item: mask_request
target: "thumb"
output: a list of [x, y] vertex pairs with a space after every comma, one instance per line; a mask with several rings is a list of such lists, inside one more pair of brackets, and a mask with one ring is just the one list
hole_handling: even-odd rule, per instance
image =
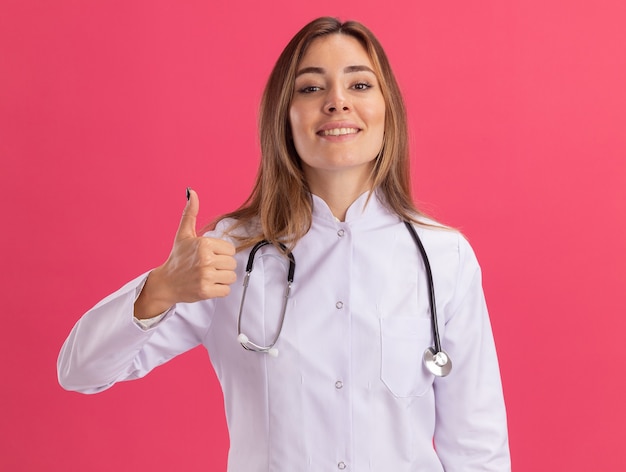
[[196, 237], [196, 221], [199, 209], [199, 199], [197, 193], [190, 188], [187, 188], [187, 196], [188, 200], [183, 212], [179, 227], [175, 239], [176, 241]]

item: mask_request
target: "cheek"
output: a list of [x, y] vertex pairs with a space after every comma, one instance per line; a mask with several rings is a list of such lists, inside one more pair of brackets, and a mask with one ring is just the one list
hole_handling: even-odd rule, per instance
[[381, 97], [378, 105], [375, 110], [376, 110], [376, 119], [380, 126], [384, 129], [385, 124], [386, 108], [384, 101], [385, 100]]
[[311, 144], [311, 137], [309, 132], [310, 128], [310, 119], [307, 119], [308, 116], [306, 112], [296, 107], [291, 107], [289, 113], [289, 124], [294, 147], [300, 157], [307, 154], [307, 150]]
[[291, 132], [292, 137], [295, 142], [299, 141], [302, 131], [301, 115], [297, 110], [291, 107], [289, 113], [289, 124]]
[[386, 116], [384, 102], [377, 104], [369, 109], [368, 118], [370, 125], [371, 123], [372, 128], [376, 130], [376, 134], [380, 137], [381, 141], [384, 133], [385, 127], [385, 118]]
[[369, 123], [370, 127], [377, 127], [379, 126], [384, 128], [386, 108], [383, 96], [378, 96], [365, 103], [363, 103], [363, 107], [359, 110], [363, 118]]

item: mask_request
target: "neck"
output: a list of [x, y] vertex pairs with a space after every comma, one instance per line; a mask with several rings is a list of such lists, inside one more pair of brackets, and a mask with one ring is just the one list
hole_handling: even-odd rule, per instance
[[363, 175], [359, 178], [349, 178], [341, 172], [333, 172], [325, 173], [317, 171], [314, 173], [307, 173], [307, 181], [311, 192], [325, 201], [335, 217], [341, 221], [345, 221], [347, 210], [363, 193], [371, 189], [371, 179], [369, 174]]

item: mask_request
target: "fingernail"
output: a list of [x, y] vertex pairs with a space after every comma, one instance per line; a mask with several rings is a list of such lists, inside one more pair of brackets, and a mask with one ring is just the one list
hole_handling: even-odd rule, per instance
[[190, 187], [187, 187], [186, 190], [186, 198], [189, 202], [190, 196]]

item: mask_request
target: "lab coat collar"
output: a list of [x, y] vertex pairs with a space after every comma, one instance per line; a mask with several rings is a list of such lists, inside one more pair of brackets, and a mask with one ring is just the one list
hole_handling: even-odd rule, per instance
[[[384, 195], [379, 191], [374, 191], [369, 199], [371, 191], [366, 191], [357, 198], [350, 206], [347, 211], [345, 220], [342, 224], [352, 225], [366, 220], [377, 219], [383, 216], [390, 217], [390, 212], [384, 204]], [[320, 223], [326, 222], [336, 226], [338, 221], [325, 201], [319, 196], [312, 194], [313, 207], [312, 214], [314, 220]]]

